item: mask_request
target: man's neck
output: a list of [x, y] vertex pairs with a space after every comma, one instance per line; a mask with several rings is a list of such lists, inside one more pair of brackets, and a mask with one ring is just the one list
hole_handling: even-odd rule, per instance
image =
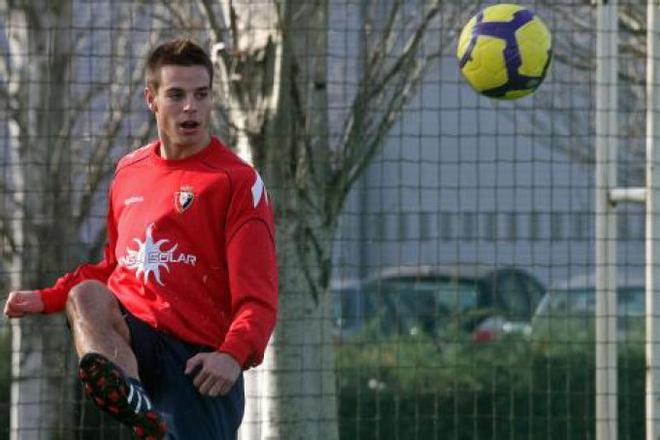
[[204, 140], [197, 145], [183, 145], [172, 143], [161, 138], [161, 144], [159, 154], [163, 159], [170, 160], [178, 160], [187, 158], [197, 153], [206, 147], [210, 142], [210, 135], [207, 135]]

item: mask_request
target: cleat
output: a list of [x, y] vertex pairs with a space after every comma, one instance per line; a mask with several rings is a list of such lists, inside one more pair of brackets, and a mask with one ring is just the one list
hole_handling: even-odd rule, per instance
[[81, 358], [79, 365], [79, 377], [83, 383], [85, 392], [98, 407], [126, 426], [131, 427], [138, 438], [143, 438], [157, 440], [163, 439], [167, 430], [166, 425], [159, 414], [154, 410], [148, 397], [142, 388], [134, 382], [130, 382], [124, 375], [121, 369], [111, 361], [98, 353], [88, 353]]
[[146, 413], [146, 417], [152, 420], [156, 420], [160, 417], [159, 416], [155, 411], [150, 411]]

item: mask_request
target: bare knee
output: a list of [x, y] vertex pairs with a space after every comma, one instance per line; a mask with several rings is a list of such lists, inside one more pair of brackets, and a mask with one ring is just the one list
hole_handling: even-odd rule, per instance
[[70, 321], [81, 319], [93, 319], [101, 321], [112, 320], [112, 315], [115, 310], [118, 312], [117, 302], [112, 293], [105, 284], [95, 280], [88, 280], [80, 283], [72, 288], [69, 293], [66, 305], [66, 312]]
[[[116, 358], [118, 350], [124, 353], [129, 352], [130, 332], [119, 308], [119, 304], [114, 295], [103, 283], [89, 279], [77, 285], [69, 291], [66, 306], [66, 312], [68, 317], [77, 351], [79, 356], [91, 352], [97, 352]], [[137, 370], [129, 360], [124, 359], [121, 365], [137, 375]], [[130, 354], [125, 356], [130, 358]]]

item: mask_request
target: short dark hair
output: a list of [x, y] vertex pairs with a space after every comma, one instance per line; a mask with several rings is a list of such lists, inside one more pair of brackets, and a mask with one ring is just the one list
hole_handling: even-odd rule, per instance
[[209, 87], [212, 85], [214, 69], [212, 61], [206, 52], [196, 43], [190, 39], [186, 38], [178, 38], [161, 44], [154, 49], [148, 56], [145, 75], [146, 85], [157, 91], [160, 81], [160, 68], [166, 65], [192, 66], [199, 65], [204, 66], [209, 73], [210, 81]]

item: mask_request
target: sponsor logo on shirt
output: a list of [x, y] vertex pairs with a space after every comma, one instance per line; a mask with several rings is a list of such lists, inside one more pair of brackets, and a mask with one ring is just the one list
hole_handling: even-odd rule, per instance
[[144, 241], [134, 237], [133, 241], [137, 243], [137, 249], [132, 249], [127, 246], [125, 255], [119, 258], [119, 264], [129, 269], [134, 270], [136, 278], [143, 277], [143, 283], [147, 284], [151, 275], [159, 285], [165, 286], [161, 279], [161, 268], [170, 271], [170, 264], [185, 264], [194, 266], [197, 258], [195, 255], [182, 253], [174, 253], [179, 244], [175, 244], [168, 249], [160, 249], [171, 241], [167, 239], [161, 239], [154, 242], [153, 233], [154, 224], [152, 223], [147, 227]]

